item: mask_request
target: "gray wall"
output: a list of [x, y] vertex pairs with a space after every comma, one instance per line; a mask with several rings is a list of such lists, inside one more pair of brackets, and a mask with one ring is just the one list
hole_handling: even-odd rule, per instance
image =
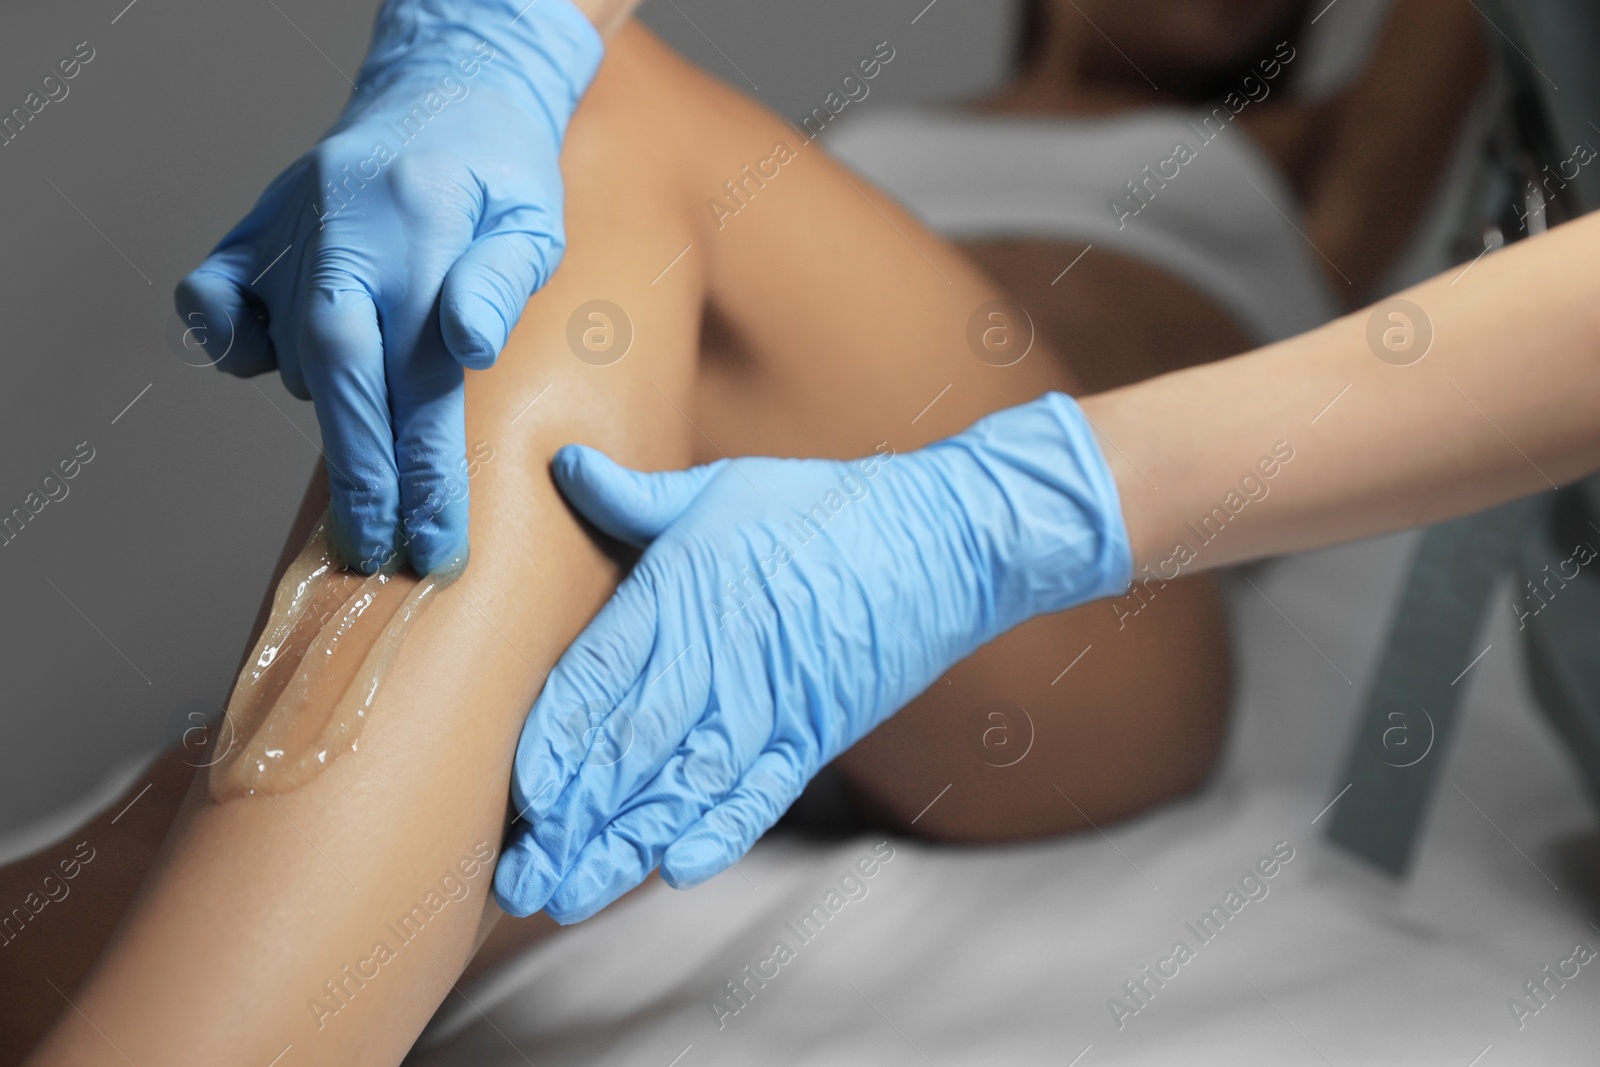
[[[0, 515], [20, 506], [85, 441], [94, 457], [0, 554], [0, 679], [0, 835], [85, 793], [121, 761], [176, 741], [194, 714], [210, 715], [224, 702], [258, 604], [316, 454], [313, 412], [265, 377], [252, 385], [180, 363], [169, 346], [171, 286], [249, 206], [265, 182], [314, 140], [341, 107], [364, 47], [374, 1], [303, 0], [111, 0], [11, 0], [0, 12], [0, 113], [7, 113], [81, 41], [95, 49], [65, 98], [50, 104], [0, 154], [0, 341], [5, 353], [0, 399]], [[770, 106], [791, 115], [806, 112], [879, 40], [895, 44], [897, 61], [874, 85], [871, 101], [972, 93], [999, 75], [1012, 31], [1011, 5], [968, 0], [846, 0], [758, 4], [731, 0], [656, 0], [644, 14], [673, 45]]]

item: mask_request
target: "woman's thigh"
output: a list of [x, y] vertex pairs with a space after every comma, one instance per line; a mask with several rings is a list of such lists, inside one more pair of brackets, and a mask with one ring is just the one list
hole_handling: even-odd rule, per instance
[[[1190, 791], [1206, 778], [1220, 750], [1230, 693], [1230, 654], [1226, 620], [1215, 583], [1202, 577], [1175, 580], [1139, 599], [1100, 603], [1029, 621], [980, 650], [838, 759], [836, 764], [866, 815], [891, 827], [937, 840], [972, 842], [1020, 839], [1068, 831], [1131, 814]], [[701, 406], [698, 422], [719, 447], [733, 455], [755, 453], [846, 455], [868, 450], [875, 439], [889, 438], [897, 449], [919, 445], [1009, 402], [1023, 402], [1036, 393], [1028, 384], [982, 403], [958, 398], [965, 377], [987, 375], [988, 367], [930, 369], [923, 358], [934, 337], [916, 337], [918, 359], [882, 352], [871, 357], [898, 367], [891, 384], [870, 391], [819, 375], [821, 395], [755, 382], [717, 384], [718, 403]], [[933, 412], [909, 421], [946, 386], [950, 416], [924, 429]], [[898, 413], [900, 426], [886, 427], [885, 411]]]

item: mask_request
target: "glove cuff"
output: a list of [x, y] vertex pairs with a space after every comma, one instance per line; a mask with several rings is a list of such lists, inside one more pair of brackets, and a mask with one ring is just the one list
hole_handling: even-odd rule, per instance
[[988, 416], [934, 448], [958, 450], [980, 468], [965, 496], [966, 535], [982, 576], [988, 579], [981, 627], [991, 639], [1033, 616], [1065, 610], [1096, 599], [1124, 593], [1132, 576], [1132, 554], [1116, 483], [1089, 422], [1076, 402], [1064, 394], [1052, 391], [1029, 403]]
[[476, 77], [480, 71], [495, 71], [503, 84], [514, 84], [526, 90], [547, 115], [558, 138], [563, 135], [572, 114], [597, 71], [604, 54], [604, 43], [594, 24], [569, 0], [385, 0], [376, 18], [371, 46], [357, 77], [358, 88], [346, 113], [402, 80]]

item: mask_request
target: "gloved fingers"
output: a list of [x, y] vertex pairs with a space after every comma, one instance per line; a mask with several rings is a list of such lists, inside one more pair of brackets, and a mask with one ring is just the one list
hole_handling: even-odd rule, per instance
[[542, 910], [564, 926], [587, 919], [639, 885], [655, 870], [667, 845], [700, 814], [701, 808], [686, 798], [660, 796], [640, 804], [619, 815], [581, 851], [565, 875], [548, 893]]
[[446, 572], [466, 565], [469, 492], [466, 458], [463, 370], [452, 361], [441, 357], [404, 387], [405, 401], [396, 400], [392, 409], [395, 426], [394, 450], [399, 479], [401, 540], [413, 567], [420, 574]]
[[663, 879], [674, 888], [685, 889], [700, 884], [729, 867], [742, 857], [797, 799], [810, 777], [800, 756], [788, 745], [773, 745], [758, 758], [738, 786], [665, 850], [660, 867]]
[[699, 593], [657, 588], [672, 579], [661, 574], [659, 558], [649, 551], [626, 583], [648, 588], [654, 610], [666, 612], [654, 632], [650, 655], [626, 694], [603, 724], [607, 747], [593, 746], [557, 796], [531, 817], [537, 874], [529, 881], [543, 892], [553, 892], [574, 866], [581, 852], [622, 814], [652, 798], [671, 797], [688, 800], [662, 846], [675, 839], [740, 783], [774, 741], [775, 718], [767, 639], [721, 643], [715, 665], [719, 684], [712, 686], [714, 632], [700, 628], [690, 632], [676, 622], [678, 609], [697, 613]]
[[188, 362], [207, 363], [239, 377], [250, 377], [272, 370], [278, 362], [265, 326], [265, 310], [247, 289], [247, 276], [256, 257], [251, 248], [241, 245], [215, 251], [197, 268], [180, 280], [174, 294], [174, 303], [184, 327], [182, 343]]
[[219, 369], [245, 378], [277, 368], [288, 392], [301, 399], [311, 399], [299, 365], [299, 336], [293, 315], [295, 262], [304, 249], [289, 255], [299, 243], [282, 223], [298, 209], [309, 165], [303, 156], [277, 175], [242, 219], [225, 235], [202, 264], [179, 283], [176, 298], [186, 331], [183, 342], [188, 349], [203, 329], [205, 350]]
[[377, 308], [365, 287], [355, 277], [324, 271], [313, 279], [304, 296], [305, 309], [300, 332], [301, 361], [320, 424], [330, 484], [330, 532], [335, 549], [346, 564], [366, 574], [395, 566], [399, 489]]
[[[632, 687], [615, 707], [594, 703], [563, 712], [567, 720], [560, 741], [573, 772], [521, 813], [533, 825], [532, 844], [522, 882], [525, 893], [542, 900], [567, 876], [580, 852], [619, 815], [635, 805], [642, 791], [655, 780], [664, 786], [663, 793], [679, 795], [695, 793], [695, 783], [719, 777], [707, 806], [738, 778], [727, 770], [748, 765], [764, 744], [762, 735], [749, 740], [739, 736], [770, 729], [770, 718], [748, 713], [725, 719], [718, 716], [709, 699], [709, 665], [703, 650], [657, 633], [646, 665], [638, 672]], [[694, 755], [679, 768], [680, 773], [660, 777], [664, 768], [685, 751]]]
[[613, 713], [639, 682], [657, 639], [657, 594], [635, 575], [630, 575], [597, 615], [560, 657], [536, 700], [521, 733], [513, 765], [511, 797], [518, 818], [537, 824], [547, 817], [579, 770], [595, 758], [592, 753], [597, 743], [617, 743], [621, 721], [608, 725]]
[[549, 280], [565, 250], [560, 218], [541, 208], [527, 205], [496, 219], [493, 229], [477, 237], [448, 271], [440, 293], [440, 330], [447, 349], [461, 365], [469, 369], [484, 369], [494, 364], [530, 297]]
[[[398, 475], [400, 539], [399, 556], [424, 575], [466, 564], [468, 508], [463, 369], [446, 351], [440, 332], [438, 306], [440, 287], [450, 267], [470, 244], [472, 226], [463, 206], [446, 197], [441, 202], [433, 184], [406, 166], [404, 156], [390, 168], [388, 183], [375, 183], [326, 232], [336, 243], [328, 250], [331, 257], [350, 258], [355, 276], [373, 279], [372, 290], [380, 310], [383, 361], [393, 430], [391, 445]], [[404, 260], [382, 259], [363, 250], [364, 226], [396, 226], [395, 218], [404, 221]]]
[[[648, 785], [637, 792], [565, 866], [545, 853], [560, 882], [554, 886], [544, 910], [562, 924], [587, 918], [642, 881], [659, 864], [662, 852], [730, 791], [761, 752], [770, 734], [770, 717], [741, 705], [733, 716], [718, 708], [699, 724]], [[575, 816], [589, 826], [596, 820], [594, 810], [579, 802], [575, 813], [563, 803], [552, 819]], [[535, 829], [534, 840], [539, 842], [550, 821]]]
[[[706, 714], [707, 690], [705, 657], [678, 649], [667, 653], [658, 637], [648, 661], [628, 693], [614, 709], [591, 705], [569, 718], [564, 741], [569, 755], [579, 759], [559, 795], [531, 820], [552, 886], [564, 876], [583, 847], [655, 777], [681, 749]], [[683, 672], [682, 685], [654, 684], [661, 676]]]
[[548, 897], [548, 891], [534, 882], [540, 869], [536, 856], [537, 848], [533, 841], [531, 824], [519, 820], [511, 827], [495, 870], [492, 886], [497, 905], [509, 915], [520, 918], [531, 915], [541, 909]]
[[684, 802], [662, 796], [626, 811], [583, 851], [583, 861], [565, 881], [553, 873], [547, 858], [535, 840], [533, 827], [525, 821], [516, 822], [495, 870], [493, 889], [498, 905], [510, 915], [524, 917], [542, 909], [563, 926], [587, 919], [644, 881], [658, 863], [662, 851], [673, 838], [674, 828], [693, 821], [699, 809], [678, 813], [675, 809]]
[[685, 470], [654, 473], [636, 471], [620, 465], [600, 451], [583, 445], [566, 445], [552, 459], [552, 474], [565, 499], [594, 525], [612, 537], [640, 548], [650, 543], [685, 512], [705, 486], [729, 461], [723, 460]]

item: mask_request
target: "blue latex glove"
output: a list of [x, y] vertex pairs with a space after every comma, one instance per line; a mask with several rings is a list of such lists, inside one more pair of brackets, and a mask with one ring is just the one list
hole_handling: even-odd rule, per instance
[[462, 369], [492, 365], [530, 295], [548, 280], [564, 252], [563, 189], [558, 159], [566, 124], [602, 57], [597, 29], [565, 0], [386, 0], [378, 15], [373, 42], [348, 106], [320, 143], [276, 178], [252, 210], [178, 287], [175, 301], [189, 333], [221, 369], [246, 377], [277, 369], [290, 393], [316, 403], [330, 482], [334, 545], [346, 562], [366, 573], [410, 563], [420, 574], [465, 561], [468, 512]]
[[1132, 559], [1114, 481], [1085, 418], [1070, 397], [1053, 393], [985, 419], [959, 435], [904, 455], [885, 450], [859, 461], [744, 459], [659, 475], [636, 473], [583, 446], [567, 446], [554, 457], [554, 478], [569, 502], [604, 532], [646, 550], [615, 595], [555, 666], [525, 726], [515, 759], [511, 794], [519, 814], [497, 870], [494, 889], [501, 908], [520, 916], [542, 908], [561, 923], [584, 919], [642, 881], [659, 864], [668, 884], [687, 888], [716, 874], [744, 854], [821, 767], [979, 647], [1028, 618], [1126, 590]]

